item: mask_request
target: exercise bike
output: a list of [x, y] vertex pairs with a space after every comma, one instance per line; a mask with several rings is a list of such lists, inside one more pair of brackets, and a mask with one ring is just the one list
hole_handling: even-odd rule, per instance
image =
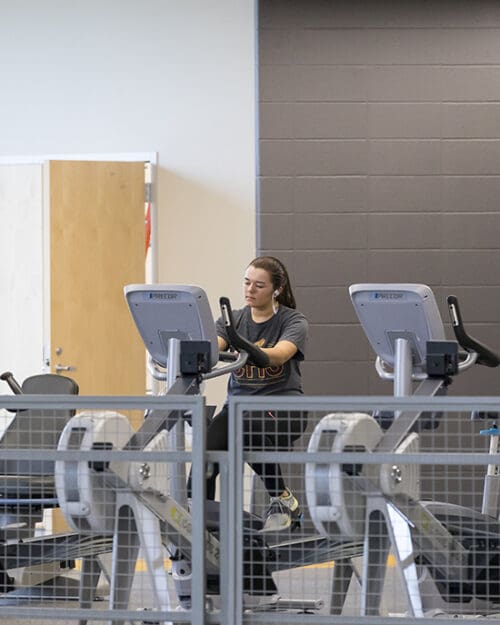
[[[67, 575], [75, 569], [75, 560], [111, 550], [111, 543], [108, 537], [84, 539], [72, 532], [44, 535], [37, 532], [37, 523], [42, 522], [45, 510], [58, 508], [59, 504], [56, 491], [54, 475], [54, 460], [26, 458], [1, 457], [2, 450], [21, 452], [27, 450], [56, 451], [59, 436], [75, 411], [70, 409], [47, 410], [35, 409], [11, 410], [14, 414], [2, 433], [0, 440], [0, 604], [21, 603], [29, 601], [78, 599], [79, 585], [73, 576]], [[11, 372], [3, 372], [0, 377], [16, 395], [78, 395], [78, 386], [72, 378], [51, 374], [41, 374], [28, 377], [20, 385]]]
[[[192, 571], [193, 525], [201, 522], [204, 530], [206, 574], [198, 587], [205, 586], [207, 597], [214, 598], [219, 595], [221, 574], [219, 506], [218, 502], [206, 502], [206, 520], [193, 518], [185, 493], [186, 475], [181, 463], [174, 463], [175, 472], [165, 472], [165, 462], [148, 462], [146, 453], [175, 451], [180, 448], [177, 427], [194, 415], [180, 409], [167, 408], [148, 411], [138, 431], [133, 433], [125, 416], [87, 413], [75, 416], [66, 426], [59, 440], [60, 451], [102, 449], [144, 452], [144, 462], [110, 462], [98, 466], [83, 459], [56, 462], [56, 484], [59, 502], [70, 526], [82, 534], [102, 533], [113, 538], [110, 609], [127, 609], [139, 550], [144, 554], [146, 573], [154, 598], [150, 620], [154, 621], [154, 611], [168, 611], [171, 606], [163, 553], [172, 560], [172, 578], [179, 606], [184, 609], [192, 608], [194, 576], [200, 571]], [[203, 382], [240, 368], [251, 354], [252, 361], [259, 365], [260, 350], [235, 333], [229, 300], [221, 297], [221, 310], [232, 338], [231, 342], [239, 351], [236, 361], [217, 366], [219, 355], [215, 326], [206, 295], [199, 287], [176, 285], [130, 285], [125, 288], [126, 301], [147, 350], [153, 377], [166, 381], [166, 397], [200, 395]], [[244, 516], [244, 546], [249, 564], [243, 574], [246, 608], [264, 610], [318, 611], [323, 605], [323, 601], [280, 598], [272, 575], [274, 571], [322, 562], [341, 561], [362, 551], [358, 541], [314, 535], [294, 542], [288, 535], [284, 544], [268, 546], [261, 533], [262, 519], [246, 512]], [[202, 418], [208, 418], [208, 408]]]
[[[326, 464], [306, 463], [306, 489], [311, 517], [318, 532], [326, 536], [339, 535], [364, 542], [361, 583], [361, 615], [379, 615], [388, 553], [393, 552], [402, 585], [408, 615], [419, 617], [438, 611], [453, 614], [498, 612], [500, 593], [500, 524], [496, 518], [464, 507], [444, 502], [421, 501], [419, 465], [404, 462], [405, 455], [419, 452], [419, 429], [436, 427], [443, 415], [407, 410], [390, 414], [381, 428], [380, 414], [349, 413], [328, 415], [319, 422], [310, 439], [308, 451], [360, 452], [397, 453], [402, 461], [386, 464]], [[445, 391], [454, 376], [476, 365], [496, 367], [500, 364], [499, 356], [465, 332], [456, 296], [449, 296], [448, 304], [456, 340], [447, 342], [441, 317], [432, 291], [425, 285], [401, 284], [360, 284], [349, 287], [351, 300], [368, 339], [377, 356], [375, 366], [380, 378], [393, 381], [394, 397], [432, 397]], [[343, 591], [336, 596], [336, 612], [341, 614], [354, 566], [345, 564]]]

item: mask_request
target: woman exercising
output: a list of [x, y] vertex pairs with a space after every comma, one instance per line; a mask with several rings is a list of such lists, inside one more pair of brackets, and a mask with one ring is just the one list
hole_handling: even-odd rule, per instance
[[[262, 256], [254, 259], [246, 269], [243, 283], [245, 307], [232, 313], [236, 332], [259, 349], [255, 349], [260, 367], [253, 361], [251, 352], [245, 366], [232, 373], [228, 383], [228, 395], [303, 395], [299, 363], [304, 359], [308, 325], [306, 318], [295, 310], [296, 305], [287, 270], [281, 261], [271, 256]], [[265, 451], [290, 448], [292, 444], [303, 432], [307, 424], [307, 414], [299, 411], [254, 411], [246, 414], [244, 420], [244, 444], [248, 449]], [[298, 501], [284, 482], [279, 465], [272, 463], [250, 465], [262, 479], [271, 498], [264, 525], [263, 531], [274, 531], [296, 527], [299, 523], [301, 515]], [[209, 424], [207, 431], [207, 450], [227, 450], [228, 440], [228, 408], [227, 403]], [[229, 335], [224, 321], [221, 317], [216, 323], [219, 348], [222, 352], [236, 346]], [[213, 473], [207, 480], [207, 497], [212, 500], [215, 496], [215, 483], [219, 468], [215, 465]]]

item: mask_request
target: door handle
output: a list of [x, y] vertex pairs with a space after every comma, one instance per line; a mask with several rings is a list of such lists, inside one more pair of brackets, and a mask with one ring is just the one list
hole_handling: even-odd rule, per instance
[[55, 370], [57, 374], [60, 374], [61, 372], [74, 371], [76, 370], [76, 367], [69, 365], [65, 366], [60, 364], [56, 364], [55, 366]]

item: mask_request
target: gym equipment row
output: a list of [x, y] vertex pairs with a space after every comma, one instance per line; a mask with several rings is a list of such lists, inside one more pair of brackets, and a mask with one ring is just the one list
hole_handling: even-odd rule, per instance
[[[419, 428], [436, 428], [443, 415], [400, 410], [392, 414], [336, 413], [325, 416], [314, 429], [308, 448], [312, 459], [317, 451], [344, 453], [350, 450], [399, 454], [403, 460], [396, 465], [320, 463], [308, 462], [305, 471], [307, 502], [315, 532], [296, 540], [288, 534], [271, 544], [261, 532], [261, 518], [244, 513], [245, 542], [254, 570], [245, 571], [243, 591], [250, 596], [248, 609], [316, 612], [323, 608], [324, 600], [281, 599], [272, 573], [285, 567], [335, 561], [330, 613], [341, 615], [351, 577], [359, 578], [361, 586], [360, 615], [379, 615], [388, 553], [394, 552], [409, 615], [419, 617], [436, 610], [454, 614], [494, 612], [499, 590], [500, 525], [495, 517], [499, 488], [494, 459], [487, 475], [482, 513], [443, 502], [421, 501], [419, 489], [419, 464], [404, 462], [404, 456], [419, 453]], [[39, 512], [48, 506], [59, 505], [73, 531], [66, 539], [73, 547], [72, 558], [84, 558], [79, 584], [80, 606], [90, 607], [101, 572], [110, 576], [110, 610], [128, 607], [138, 553], [144, 553], [156, 611], [172, 610], [161, 552], [172, 559], [172, 579], [180, 608], [189, 609], [192, 602], [192, 518], [185, 490], [185, 473], [182, 463], [140, 463], [91, 463], [75, 460], [56, 460], [54, 467], [3, 467], [5, 492], [14, 481], [17, 500], [8, 504], [10, 513], [18, 514], [34, 505]], [[392, 381], [394, 397], [432, 397], [444, 393], [453, 378], [476, 365], [496, 367], [500, 362], [499, 356], [466, 333], [456, 297], [447, 300], [456, 340], [446, 341], [444, 326], [432, 291], [424, 285], [396, 284], [352, 285], [350, 295], [359, 320], [376, 355], [375, 367], [380, 378]], [[174, 285], [131, 285], [125, 288], [125, 298], [147, 351], [153, 378], [165, 381], [165, 395], [175, 397], [201, 394], [203, 382], [241, 368], [248, 358], [258, 363], [258, 347], [247, 345], [232, 326], [229, 301], [221, 299], [221, 310], [238, 354], [219, 354], [213, 319], [205, 292], [197, 287]], [[181, 410], [150, 410], [136, 433], [122, 414], [86, 412], [62, 415], [54, 440], [39, 443], [45, 447], [58, 446], [59, 451], [95, 449], [155, 452], [180, 448], [184, 423], [192, 417]], [[207, 596], [219, 594], [219, 503], [206, 501], [205, 559]], [[45, 418], [19, 410], [0, 443], [15, 449], [21, 432], [32, 429], [25, 418]], [[49, 551], [28, 529], [26, 535], [15, 535], [19, 546], [27, 537], [40, 545], [40, 563]], [[4, 375], [14, 392], [34, 393], [28, 379], [20, 388], [10, 375]], [[5, 594], [15, 591], [8, 572], [10, 565], [3, 553]], [[111, 571], [104, 571], [98, 555], [111, 552]], [[491, 453], [495, 455], [499, 436], [494, 426], [488, 430], [492, 440]], [[58, 376], [40, 376], [41, 381], [69, 380]], [[363, 560], [361, 573], [356, 572], [355, 558]], [[55, 472], [55, 480], [40, 479]], [[230, 364], [219, 365], [219, 355]], [[64, 394], [77, 392], [65, 386]], [[18, 490], [21, 475], [25, 488]]]

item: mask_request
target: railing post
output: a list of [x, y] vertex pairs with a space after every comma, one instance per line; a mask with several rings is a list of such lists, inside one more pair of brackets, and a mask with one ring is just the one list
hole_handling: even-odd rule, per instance
[[243, 578], [242, 555], [243, 533], [242, 523], [243, 509], [243, 434], [242, 415], [236, 399], [230, 399], [229, 404], [228, 457], [228, 546], [228, 576], [231, 581], [228, 589], [228, 603], [227, 622], [223, 625], [241, 625], [243, 608]]
[[193, 415], [192, 470], [192, 552], [193, 556], [192, 571], [192, 590], [191, 597], [192, 625], [205, 625], [206, 568], [205, 557], [205, 539], [206, 463], [206, 428], [204, 404], [204, 398], [200, 397], [198, 406]]

